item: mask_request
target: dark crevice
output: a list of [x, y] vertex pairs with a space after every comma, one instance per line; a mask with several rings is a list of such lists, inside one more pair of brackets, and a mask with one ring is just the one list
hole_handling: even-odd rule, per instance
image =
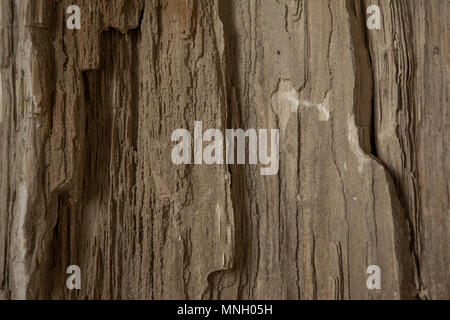
[[[101, 58], [99, 68], [94, 70], [79, 70], [81, 88], [80, 107], [84, 108], [80, 129], [85, 132], [79, 137], [85, 137], [85, 141], [81, 141], [83, 156], [78, 157], [83, 163], [75, 174], [84, 178], [80, 181], [83, 186], [74, 186], [69, 190], [52, 195], [51, 210], [56, 210], [55, 219], [50, 246], [50, 261], [48, 262], [49, 274], [55, 273], [59, 276], [49, 276], [50, 281], [45, 289], [40, 294], [43, 299], [54, 295], [60, 298], [77, 298], [78, 292], [67, 293], [65, 289], [65, 269], [69, 264], [83, 265], [83, 261], [78, 260], [78, 249], [83, 245], [77, 235], [77, 213], [84, 202], [98, 195], [104, 187], [101, 176], [108, 176], [111, 152], [111, 139], [113, 110], [111, 104], [102, 93], [102, 86], [115, 56], [115, 46], [119, 44], [122, 37], [129, 36], [132, 42], [132, 51], [130, 56], [132, 77], [131, 90], [131, 109], [132, 115], [129, 126], [129, 133], [130, 143], [137, 151], [138, 122], [138, 100], [139, 94], [138, 77], [139, 63], [138, 44], [140, 40], [140, 33], [144, 15], [145, 3], [140, 11], [139, 23], [136, 28], [128, 30], [125, 35], [115, 28], [109, 28], [100, 34]], [[65, 60], [63, 66], [65, 71], [68, 62], [64, 37], [61, 41]], [[57, 12], [62, 12], [64, 8], [58, 5]], [[63, 24], [62, 36], [65, 34], [65, 24]], [[77, 195], [79, 190], [83, 190], [82, 195]]]
[[16, 77], [16, 72], [15, 59], [16, 55], [15, 36], [15, 32], [17, 27], [15, 21], [16, 18], [15, 1], [11, 0], [11, 29], [10, 33], [11, 53], [11, 57], [10, 64], [11, 62], [12, 82], [12, 103], [13, 107], [12, 109], [13, 119], [14, 131], [17, 124], [17, 106], [16, 89], [16, 85], [15, 81]]
[[[249, 246], [245, 244], [250, 243], [250, 232], [248, 232], [248, 216], [246, 206], [245, 170], [245, 166], [233, 164], [229, 164], [227, 169], [230, 174], [230, 184], [231, 200], [234, 219], [234, 241], [235, 245], [234, 250], [234, 263], [231, 269], [224, 271], [220, 271], [213, 273], [208, 276], [209, 289], [211, 298], [220, 298], [220, 293], [223, 281], [230, 282], [242, 282], [238, 278], [240, 273], [245, 273]], [[238, 98], [240, 95], [239, 80], [238, 76], [240, 72], [238, 59], [239, 49], [236, 37], [236, 32], [234, 22], [234, 6], [233, 2], [219, 2], [218, 14], [223, 26], [225, 66], [224, 72], [226, 96], [226, 128], [245, 128], [241, 113], [242, 107]], [[243, 299], [243, 293], [239, 287], [238, 294], [238, 299]], [[212, 292], [219, 292], [219, 297], [212, 297]]]
[[[395, 186], [397, 196], [404, 213], [407, 224], [407, 230], [410, 238], [410, 242], [409, 246], [404, 246], [405, 251], [409, 247], [412, 258], [412, 266], [407, 266], [413, 268], [414, 277], [419, 283], [419, 287], [421, 287], [420, 265], [418, 256], [416, 253], [416, 237], [410, 215], [410, 207], [406, 200], [402, 186], [394, 173], [389, 170], [389, 166], [383, 163], [386, 170], [392, 178], [392, 182]], [[375, 63], [372, 55], [373, 49], [371, 45], [369, 32], [367, 28], [364, 28], [365, 32], [366, 44], [370, 58], [373, 81], [372, 108], [371, 144], [374, 156], [381, 162], [378, 153], [376, 135], [377, 137], [376, 119], [377, 113], [375, 99], [376, 99], [375, 76]], [[409, 293], [417, 298], [421, 298], [420, 293], [414, 293], [414, 289], [416, 292], [421, 289], [416, 287], [416, 288], [409, 288]], [[407, 263], [408, 259], [404, 259], [404, 263]], [[413, 282], [407, 285], [413, 286]], [[402, 106], [401, 101], [398, 105]], [[403, 97], [399, 94], [400, 99]], [[398, 89], [400, 92], [401, 88]]]
[[[370, 65], [372, 73], [372, 94], [371, 107], [372, 111], [371, 126], [371, 138], [370, 136], [372, 153], [383, 166], [392, 178], [395, 188], [395, 192], [402, 208], [403, 209], [408, 226], [408, 231], [410, 239], [410, 246], [415, 279], [417, 279], [419, 288], [415, 288], [417, 292], [422, 287], [420, 265], [416, 247], [416, 235], [414, 231], [414, 225], [411, 219], [410, 206], [406, 199], [402, 184], [399, 177], [395, 173], [390, 171], [389, 166], [382, 162], [377, 149], [377, 125], [376, 120], [377, 114], [376, 93], [375, 64], [373, 54], [372, 55], [373, 50], [370, 38], [370, 30], [367, 28], [363, 28], [364, 30], [365, 42], [368, 52], [370, 60]], [[401, 87], [398, 88], [399, 94], [399, 99], [402, 99]], [[417, 295], [418, 298], [422, 298], [420, 292]], [[402, 101], [399, 101], [399, 106], [403, 106]], [[365, 13], [363, 9], [362, 13], [364, 18]], [[398, 136], [402, 135], [398, 132], [397, 132]], [[408, 78], [412, 78], [410, 74]], [[400, 129], [398, 126], [397, 131]]]
[[[376, 136], [376, 94], [375, 63], [371, 48], [370, 32], [367, 28], [365, 23], [366, 19], [365, 2], [348, 1], [348, 5], [349, 13], [354, 15], [351, 24], [351, 35], [353, 39], [355, 50], [355, 57], [357, 82], [360, 86], [358, 96], [356, 98], [356, 105], [370, 103], [367, 112], [371, 112], [370, 119], [370, 144], [368, 152], [374, 160], [378, 162], [385, 170], [388, 187], [391, 195], [392, 209], [393, 213], [400, 213], [399, 217], [393, 217], [393, 221], [397, 239], [396, 238], [395, 249], [400, 269], [399, 271], [400, 283], [400, 297], [410, 299], [414, 297], [414, 293], [415, 263], [413, 258], [409, 249], [409, 229], [407, 216], [405, 208], [396, 189], [392, 173], [387, 169], [388, 167], [378, 158], [378, 154]], [[371, 81], [370, 90], [364, 87], [363, 81]], [[356, 110], [356, 119], [359, 118], [358, 114], [362, 110]], [[364, 77], [364, 70], [370, 75]]]
[[[364, 27], [363, 28], [364, 44], [367, 50], [369, 65], [372, 87], [371, 102], [371, 108], [370, 106], [371, 113], [370, 136], [371, 153], [374, 157], [378, 158], [377, 144], [376, 137], [376, 121], [375, 98], [375, 76], [374, 65], [371, 47], [370, 40], [370, 36], [368, 33], [368, 28]], [[364, 16], [364, 10], [363, 12], [363, 18]]]
[[[10, 26], [6, 36], [8, 37], [11, 44], [11, 49], [8, 58], [8, 62], [11, 67], [12, 84], [11, 82], [12, 111], [8, 112], [7, 110], [0, 110], [9, 117], [3, 120], [6, 122], [7, 138], [3, 141], [6, 141], [7, 150], [9, 150], [11, 145], [10, 140], [14, 131], [12, 127], [17, 121], [16, 108], [15, 67], [14, 24], [15, 11], [14, 8], [14, 0], [10, 0], [11, 16]], [[11, 232], [11, 226], [10, 219], [12, 211], [10, 209], [14, 203], [15, 199], [15, 191], [8, 187], [7, 190], [6, 201], [8, 213], [5, 219], [7, 223], [6, 232], [4, 236], [5, 242], [4, 262], [3, 269], [2, 281], [0, 284], [0, 292], [4, 290], [7, 299], [10, 299], [11, 294], [9, 281], [10, 273], [8, 261], [10, 253], [9, 251]], [[6, 161], [7, 175], [6, 173], [7, 184], [9, 187], [9, 167], [11, 163], [11, 157], [9, 153], [6, 157]], [[3, 71], [4, 66], [1, 64], [1, 71]], [[12, 117], [12, 125], [10, 117]], [[0, 85], [4, 85], [1, 82]], [[4, 103], [1, 100], [0, 103]]]

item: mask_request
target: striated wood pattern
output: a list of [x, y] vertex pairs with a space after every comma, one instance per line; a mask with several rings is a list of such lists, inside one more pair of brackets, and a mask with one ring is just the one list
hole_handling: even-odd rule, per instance
[[[417, 299], [450, 299], [449, 262], [449, 173], [448, 78], [449, 54], [448, 31], [449, 1], [443, 0], [68, 0], [4, 0], [0, 2], [0, 299]], [[194, 131], [194, 121], [203, 121], [203, 128], [280, 129], [280, 162], [278, 175], [261, 176], [260, 165], [173, 165], [171, 133], [179, 127]], [[82, 270], [82, 289], [70, 291], [66, 286], [66, 267], [77, 264]], [[375, 4], [382, 10], [382, 30], [371, 30], [366, 27], [366, 7]], [[82, 17], [81, 30], [66, 29], [66, 7], [79, 5]], [[366, 268], [371, 265], [381, 266], [382, 290], [368, 290]]]

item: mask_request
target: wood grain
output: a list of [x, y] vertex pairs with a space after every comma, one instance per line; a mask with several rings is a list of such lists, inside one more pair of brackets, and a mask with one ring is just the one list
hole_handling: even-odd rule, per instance
[[[445, 0], [151, 0], [57, 0], [5, 0], [0, 3], [0, 299], [449, 299], [449, 185], [448, 69], [449, 63], [448, 30], [449, 2]], [[280, 169], [276, 176], [260, 176], [260, 165], [173, 165], [171, 133], [179, 127], [194, 131], [194, 121], [203, 121], [203, 128], [280, 129]], [[77, 264], [82, 270], [82, 289], [70, 291], [66, 286], [66, 267]], [[366, 27], [366, 8], [373, 4], [381, 6], [382, 30], [371, 30]], [[382, 290], [368, 290], [366, 267], [378, 264], [382, 272]], [[66, 29], [67, 6], [80, 5], [82, 18], [81, 30]]]

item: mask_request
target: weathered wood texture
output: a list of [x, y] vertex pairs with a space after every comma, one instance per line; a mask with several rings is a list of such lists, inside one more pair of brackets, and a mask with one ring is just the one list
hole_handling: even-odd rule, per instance
[[[0, 298], [117, 299], [377, 299], [450, 299], [449, 200], [449, 58], [448, 26], [449, 4], [447, 0], [177, 0], [1, 0], [0, 5]], [[202, 120], [204, 128], [280, 129], [280, 168], [277, 176], [261, 176], [257, 165], [177, 166], [171, 163], [171, 132], [179, 127], [193, 131], [194, 120]], [[82, 30], [67, 30], [65, 9], [74, 3], [82, 9]], [[366, 28], [366, 8], [372, 4], [380, 5], [383, 21], [381, 31]], [[79, 265], [82, 271], [82, 290], [66, 289], [67, 265]], [[366, 267], [379, 264], [382, 272], [382, 290], [368, 290]]]

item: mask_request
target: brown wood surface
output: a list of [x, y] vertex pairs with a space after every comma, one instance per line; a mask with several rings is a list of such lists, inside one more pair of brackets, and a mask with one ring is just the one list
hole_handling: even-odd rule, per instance
[[[0, 0], [0, 299], [450, 299], [449, 120], [449, 0]], [[203, 121], [203, 128], [280, 129], [280, 165], [278, 175], [261, 176], [259, 165], [173, 165], [171, 133], [180, 127], [193, 131], [195, 121]], [[78, 264], [82, 273], [82, 290], [68, 290], [66, 267]], [[382, 29], [368, 30], [366, 8], [374, 4], [381, 8]], [[366, 268], [371, 265], [381, 266], [381, 290], [368, 290]], [[81, 30], [68, 30], [66, 8], [77, 4], [81, 9]]]

